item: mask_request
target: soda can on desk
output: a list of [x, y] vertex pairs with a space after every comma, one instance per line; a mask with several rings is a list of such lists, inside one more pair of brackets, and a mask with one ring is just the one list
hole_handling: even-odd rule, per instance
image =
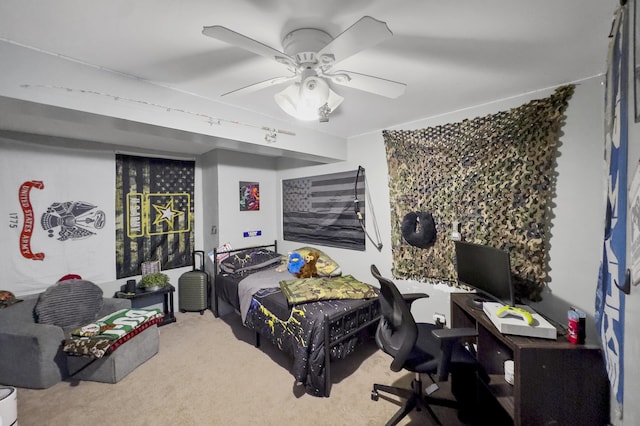
[[568, 312], [568, 339], [570, 343], [575, 344], [585, 344], [585, 326], [586, 314], [583, 312], [572, 307]]

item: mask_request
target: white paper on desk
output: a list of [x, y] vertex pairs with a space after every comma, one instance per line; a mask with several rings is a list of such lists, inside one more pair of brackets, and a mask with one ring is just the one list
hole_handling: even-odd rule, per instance
[[517, 305], [518, 308], [522, 308], [528, 311], [532, 316], [534, 320], [534, 324], [530, 326], [525, 321], [518, 317], [506, 316], [502, 318], [498, 317], [496, 313], [498, 309], [505, 305], [495, 302], [483, 302], [483, 310], [491, 321], [501, 333], [506, 334], [517, 335], [557, 340], [557, 329], [547, 321], [530, 307], [526, 305]]

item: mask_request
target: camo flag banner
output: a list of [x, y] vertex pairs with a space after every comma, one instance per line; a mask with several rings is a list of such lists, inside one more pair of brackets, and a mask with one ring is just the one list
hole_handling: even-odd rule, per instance
[[3, 275], [2, 288], [19, 295], [38, 293], [56, 282], [64, 275], [77, 274], [90, 281], [101, 282], [112, 280], [115, 275], [113, 257], [115, 247], [114, 232], [114, 205], [112, 184], [114, 177], [113, 152], [89, 151], [59, 147], [48, 144], [37, 144], [27, 138], [21, 140], [0, 138], [0, 174], [2, 183], [0, 190], [2, 216], [6, 222], [0, 229], [0, 242], [3, 254], [0, 258], [0, 269]]
[[[541, 293], [547, 280], [547, 253], [552, 195], [555, 189], [555, 156], [568, 101], [574, 90], [573, 85], [559, 87], [548, 97], [530, 101], [511, 110], [418, 130], [383, 130], [389, 172], [393, 265], [394, 278], [446, 280], [457, 286], [453, 244], [450, 238], [451, 231], [455, 225], [467, 241], [509, 250], [517, 295], [533, 301], [541, 301]], [[403, 239], [401, 229], [402, 219], [408, 212], [432, 212], [437, 231], [437, 238], [432, 248], [424, 249], [412, 246]]]
[[116, 259], [117, 279], [141, 274], [141, 263], [147, 261], [160, 260], [162, 270], [171, 269], [191, 265], [194, 242], [193, 225], [193, 202], [195, 162], [160, 158], [150, 158], [117, 154], [116, 159]]

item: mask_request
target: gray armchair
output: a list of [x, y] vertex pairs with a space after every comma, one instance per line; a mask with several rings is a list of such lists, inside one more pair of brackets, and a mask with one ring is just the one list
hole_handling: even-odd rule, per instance
[[71, 330], [121, 309], [132, 307], [128, 299], [102, 298], [102, 290], [93, 283], [82, 280], [71, 280], [58, 283], [40, 294], [20, 297], [23, 301], [0, 310], [0, 384], [29, 388], [47, 388], [69, 377], [69, 371], [67, 365], [67, 355], [62, 350], [62, 343]]

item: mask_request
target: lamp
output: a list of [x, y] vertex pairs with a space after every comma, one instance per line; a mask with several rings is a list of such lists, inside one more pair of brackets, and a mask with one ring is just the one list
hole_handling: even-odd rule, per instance
[[319, 119], [321, 123], [328, 121], [328, 115], [338, 107], [342, 102], [344, 98], [332, 91], [325, 79], [318, 77], [314, 70], [304, 70], [300, 83], [294, 83], [274, 96], [276, 103], [288, 114], [300, 120], [309, 121]]

